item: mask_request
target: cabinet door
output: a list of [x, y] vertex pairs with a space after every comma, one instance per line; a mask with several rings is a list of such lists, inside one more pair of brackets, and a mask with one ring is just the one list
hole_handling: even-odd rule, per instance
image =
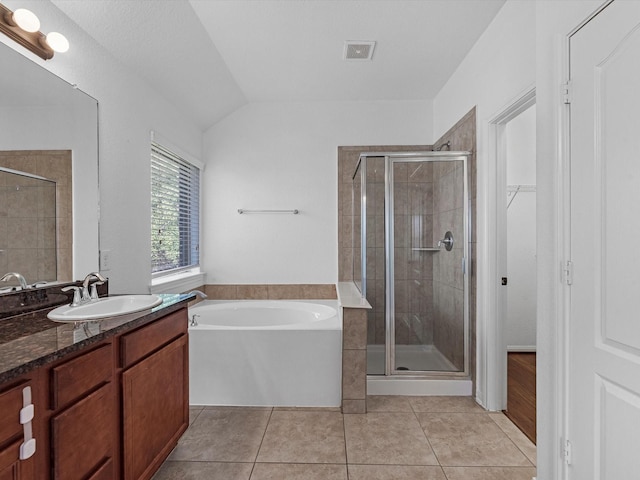
[[187, 336], [183, 335], [173, 342], [129, 369], [122, 374], [124, 455], [124, 480], [149, 479], [171, 451], [188, 425], [188, 353]]
[[21, 441], [17, 440], [10, 445], [0, 450], [0, 480], [16, 480], [20, 479], [19, 470], [19, 450]]
[[115, 402], [112, 383], [108, 383], [51, 419], [53, 478], [57, 480], [81, 480], [92, 474], [114, 455], [117, 435], [115, 427]]
[[[37, 388], [33, 386], [38, 382], [33, 382], [28, 378], [14, 386], [4, 391], [0, 391], [0, 445], [4, 445], [0, 450], [0, 480], [35, 479], [35, 459], [39, 451], [27, 460], [20, 460], [20, 447], [24, 440], [24, 432], [23, 427], [20, 423], [20, 411], [23, 406], [23, 388], [31, 387], [34, 396]], [[38, 433], [36, 423], [37, 417], [31, 422], [34, 434]], [[37, 409], [41, 406], [37, 404], [36, 415], [40, 413]], [[37, 403], [32, 398], [32, 403]]]

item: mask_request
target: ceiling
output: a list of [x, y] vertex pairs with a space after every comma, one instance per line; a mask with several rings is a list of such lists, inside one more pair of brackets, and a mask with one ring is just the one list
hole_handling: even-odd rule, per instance
[[[505, 0], [111, 0], [52, 0], [52, 2], [113, 55], [144, 79], [205, 129], [248, 102], [313, 101], [427, 100], [433, 99], [498, 12]], [[372, 61], [343, 61], [343, 49], [346, 40], [377, 41]]]

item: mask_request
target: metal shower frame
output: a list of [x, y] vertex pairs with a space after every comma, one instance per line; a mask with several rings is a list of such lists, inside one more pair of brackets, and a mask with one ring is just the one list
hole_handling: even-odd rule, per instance
[[[361, 232], [361, 291], [363, 298], [367, 291], [366, 255], [367, 241], [367, 204], [366, 199], [367, 157], [383, 157], [385, 161], [385, 311], [385, 376], [376, 375], [376, 378], [389, 378], [401, 376], [411, 378], [423, 378], [428, 375], [440, 378], [444, 376], [461, 377], [469, 376], [469, 310], [470, 262], [471, 216], [468, 177], [468, 160], [471, 154], [466, 151], [425, 151], [421, 152], [369, 152], [361, 153], [352, 177], [353, 181], [360, 170]], [[424, 161], [463, 162], [463, 250], [462, 267], [464, 287], [464, 371], [455, 372], [445, 371], [407, 371], [395, 369], [395, 310], [394, 287], [394, 215], [394, 203], [393, 164], [397, 162], [422, 162]]]

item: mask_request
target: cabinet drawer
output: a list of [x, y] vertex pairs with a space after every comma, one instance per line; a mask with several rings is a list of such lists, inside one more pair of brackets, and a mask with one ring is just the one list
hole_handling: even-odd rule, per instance
[[85, 479], [108, 459], [113, 457], [117, 443], [116, 415], [114, 391], [112, 383], [108, 383], [51, 419], [51, 451], [53, 480], [80, 480]]
[[18, 475], [19, 475], [17, 462], [4, 469], [0, 469], [0, 480], [15, 480], [19, 479]]
[[100, 385], [111, 380], [112, 374], [113, 355], [112, 344], [107, 344], [55, 367], [51, 371], [51, 408], [55, 410], [64, 406]]
[[23, 388], [29, 385], [25, 382], [14, 387], [4, 392], [0, 393], [0, 412], [2, 412], [2, 421], [0, 421], [0, 445], [8, 441], [17, 435], [23, 436], [23, 427], [19, 421], [20, 410], [23, 408]]
[[121, 339], [121, 367], [126, 368], [167, 344], [187, 331], [187, 309], [185, 308], [130, 333], [123, 335]]
[[112, 480], [116, 478], [114, 474], [114, 466], [113, 462], [111, 458], [108, 458], [105, 462], [94, 474], [90, 476], [88, 480]]
[[[22, 444], [22, 438], [18, 439], [11, 444], [0, 450], [0, 473], [5, 471], [9, 472], [13, 471], [10, 467], [16, 465], [19, 460], [20, 445]], [[6, 478], [12, 478], [11, 476]], [[1, 475], [0, 479], [2, 479]]]

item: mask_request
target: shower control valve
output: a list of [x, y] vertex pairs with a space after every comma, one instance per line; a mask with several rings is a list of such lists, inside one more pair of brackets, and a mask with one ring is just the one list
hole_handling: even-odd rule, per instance
[[445, 248], [447, 252], [452, 250], [454, 244], [454, 240], [453, 235], [451, 231], [447, 231], [443, 239], [438, 241], [438, 247], [441, 248]]

